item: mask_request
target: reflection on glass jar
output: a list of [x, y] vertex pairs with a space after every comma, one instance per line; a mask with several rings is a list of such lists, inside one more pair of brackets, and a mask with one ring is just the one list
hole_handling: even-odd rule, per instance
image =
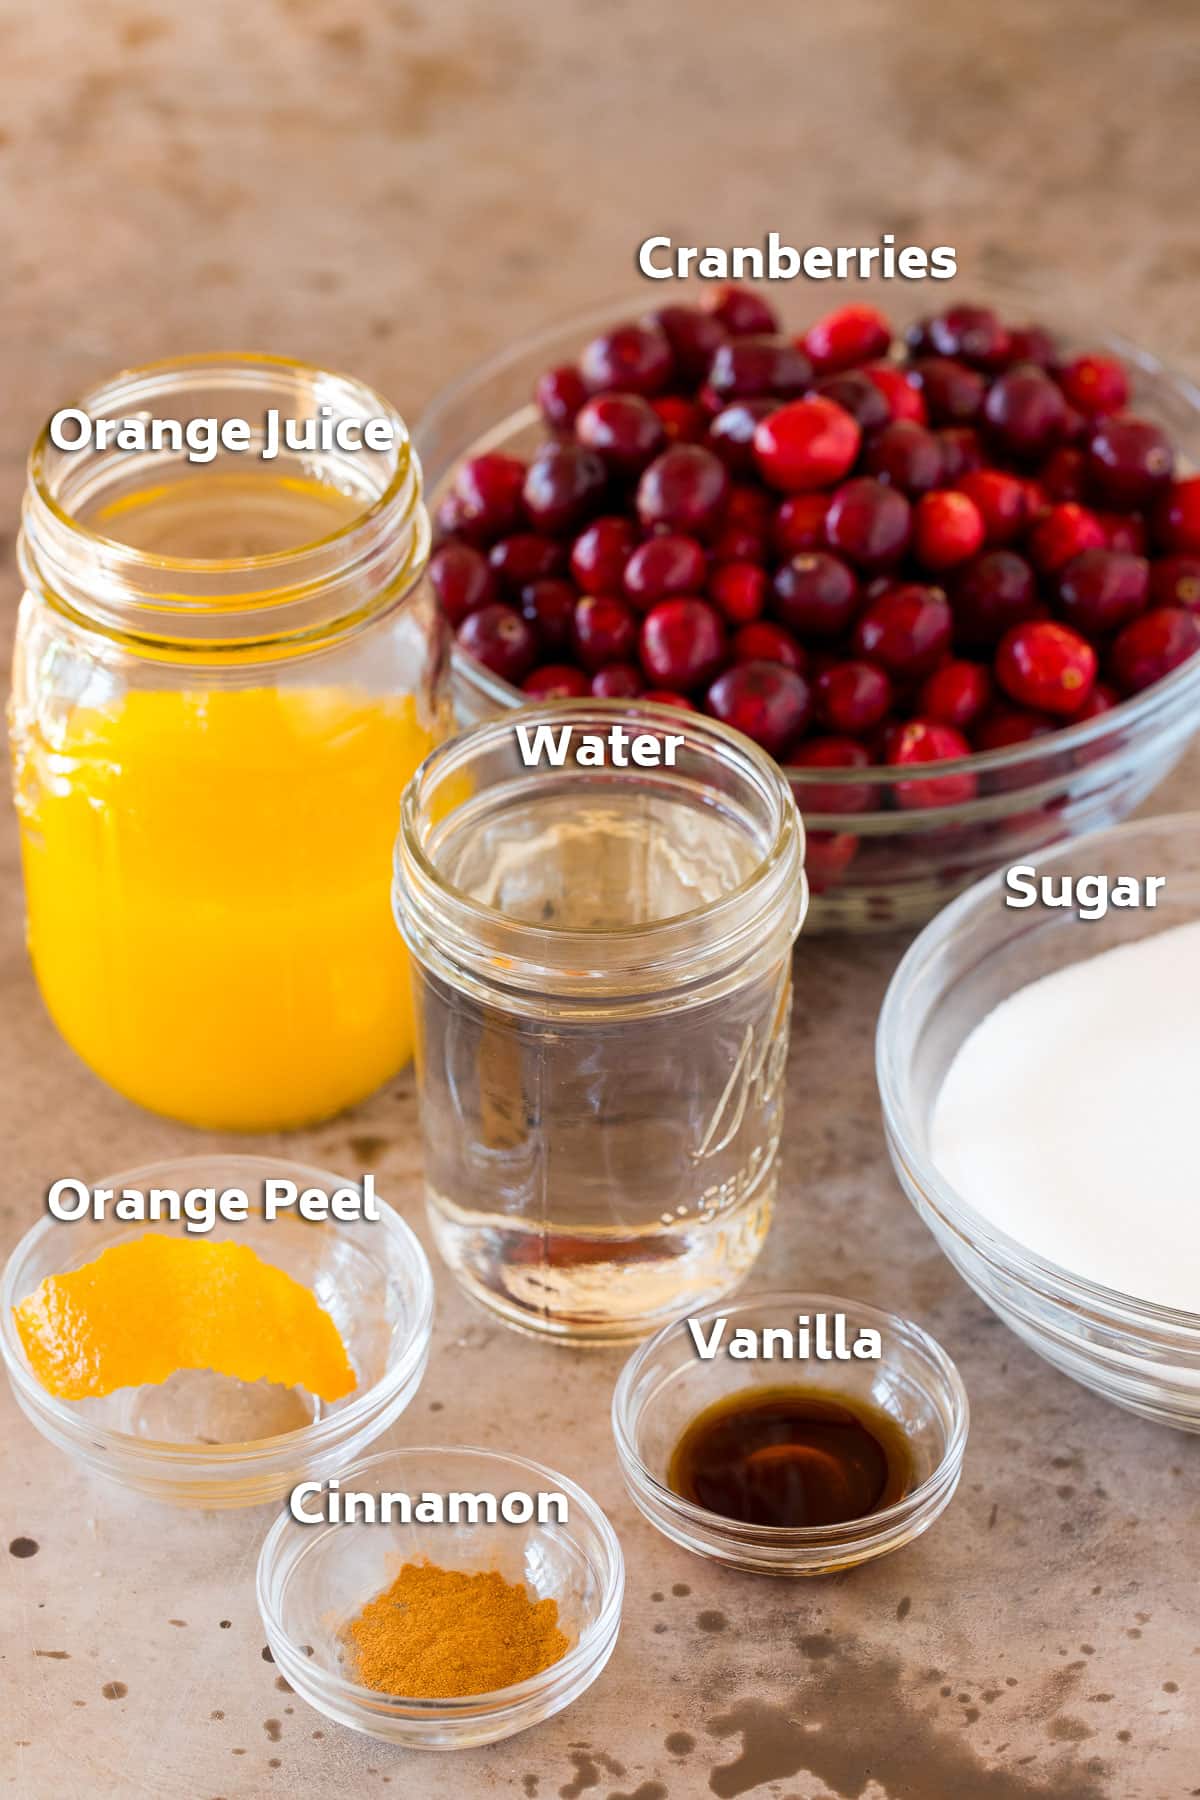
[[[407, 791], [396, 864], [396, 917], [412, 952], [428, 1207], [439, 1249], [466, 1289], [513, 1324], [572, 1339], [625, 1339], [732, 1289], [757, 1257], [771, 1219], [789, 1025], [791, 949], [806, 907], [802, 828], [786, 783], [773, 763], [747, 740], [706, 718], [639, 703], [575, 701], [547, 712], [557, 730], [571, 725], [573, 749], [561, 767], [524, 767], [512, 722], [501, 719], [466, 732], [431, 756]], [[590, 767], [575, 759], [583, 733], [607, 733], [616, 720], [633, 730], [681, 737], [675, 767]]]
[[[96, 1072], [133, 1101], [192, 1124], [249, 1131], [298, 1126], [364, 1099], [411, 1057], [412, 1029], [406, 959], [391, 922], [387, 872], [399, 798], [413, 769], [445, 732], [443, 628], [422, 574], [430, 541], [418, 466], [401, 419], [358, 382], [276, 358], [193, 357], [122, 374], [81, 402], [92, 418], [250, 419], [252, 450], [194, 463], [177, 451], [55, 450], [45, 433], [32, 453], [19, 548], [24, 579], [10, 716], [31, 954], [43, 997], [64, 1038]], [[338, 418], [386, 418], [394, 428], [392, 449], [259, 456], [266, 412], [312, 420], [324, 405]]]

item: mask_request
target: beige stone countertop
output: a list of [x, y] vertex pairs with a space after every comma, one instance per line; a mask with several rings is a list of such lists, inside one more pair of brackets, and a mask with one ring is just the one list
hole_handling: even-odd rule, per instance
[[[715, 0], [587, 0], [495, 5], [486, 0], [208, 0], [204, 6], [0, 0], [1, 513], [15, 525], [25, 448], [46, 414], [114, 367], [186, 350], [251, 345], [353, 368], [415, 415], [438, 386], [516, 334], [632, 284], [635, 244], [655, 231], [689, 242], [755, 242], [772, 227], [798, 244], [909, 241], [958, 247], [963, 297], [1013, 274], [1200, 372], [1200, 219], [1196, 216], [1198, 16], [1190, 0], [1013, 0], [1001, 10], [930, 0], [767, 1], [734, 9]], [[960, 1494], [940, 1524], [903, 1553], [837, 1579], [785, 1584], [727, 1573], [666, 1543], [632, 1509], [615, 1468], [607, 1411], [622, 1352], [564, 1353], [505, 1332], [440, 1281], [433, 1355], [425, 1384], [392, 1436], [508, 1447], [567, 1471], [609, 1510], [628, 1559], [625, 1623], [609, 1669], [573, 1708], [532, 1732], [488, 1750], [441, 1757], [398, 1751], [330, 1724], [285, 1688], [264, 1654], [252, 1577], [271, 1512], [174, 1514], [90, 1480], [36, 1435], [3, 1389], [0, 1783], [23, 1800], [258, 1800], [262, 1797], [591, 1800], [1174, 1800], [1200, 1793], [1200, 1442], [1124, 1415], [1040, 1363], [964, 1288], [898, 1192], [885, 1158], [872, 1067], [872, 1027], [900, 940], [801, 942], [781, 1204], [755, 1283], [799, 1283], [911, 1311], [956, 1357], [972, 1396], [973, 1424]], [[38, 1217], [48, 1181], [226, 1144], [142, 1115], [96, 1082], [60, 1043], [41, 1008], [25, 956], [12, 818], [0, 837], [0, 1251]], [[413, 1090], [407, 1076], [358, 1112], [306, 1134], [252, 1145], [345, 1171], [375, 1168], [383, 1192], [424, 1234]], [[1188, 806], [1200, 766], [1195, 752], [1154, 805]], [[6, 543], [2, 600], [7, 640], [17, 593]], [[16, 1537], [36, 1540], [36, 1555], [6, 1554]]]

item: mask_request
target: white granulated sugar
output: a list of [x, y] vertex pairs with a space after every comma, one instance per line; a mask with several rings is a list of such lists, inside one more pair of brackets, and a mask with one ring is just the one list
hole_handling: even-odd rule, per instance
[[1009, 997], [982, 1020], [960, 1047], [936, 1101], [931, 1132], [932, 1161], [972, 1207], [1020, 1243], [1077, 1275], [1147, 1301], [1200, 1313], [1200, 921], [1092, 957], [1037, 980]]

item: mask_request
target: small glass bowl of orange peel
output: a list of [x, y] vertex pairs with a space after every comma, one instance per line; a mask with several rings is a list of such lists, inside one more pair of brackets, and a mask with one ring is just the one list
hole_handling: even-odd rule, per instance
[[0, 1288], [0, 1347], [18, 1404], [45, 1437], [97, 1473], [170, 1504], [208, 1508], [244, 1507], [280, 1499], [299, 1481], [338, 1474], [395, 1420], [416, 1394], [429, 1356], [434, 1287], [427, 1259], [409, 1227], [381, 1200], [378, 1220], [312, 1222], [286, 1213], [265, 1220], [259, 1198], [266, 1177], [290, 1178], [303, 1187], [344, 1188], [347, 1177], [257, 1156], [182, 1158], [105, 1178], [105, 1188], [240, 1187], [250, 1198], [250, 1217], [199, 1236], [176, 1224], [40, 1220], [9, 1257]]

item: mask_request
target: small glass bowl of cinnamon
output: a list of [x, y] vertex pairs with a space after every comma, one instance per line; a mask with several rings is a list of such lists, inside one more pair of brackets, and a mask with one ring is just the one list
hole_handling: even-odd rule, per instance
[[[416, 1502], [422, 1495], [561, 1495], [567, 1518], [525, 1522], [351, 1523], [304, 1524], [285, 1511], [265, 1538], [257, 1569], [257, 1600], [274, 1662], [302, 1699], [335, 1722], [405, 1747], [438, 1750], [478, 1747], [518, 1733], [571, 1705], [596, 1679], [610, 1659], [618, 1635], [624, 1588], [624, 1561], [615, 1533], [597, 1503], [564, 1476], [519, 1456], [466, 1447], [407, 1447], [374, 1455], [339, 1471], [340, 1495], [402, 1493]], [[566, 1649], [528, 1678], [487, 1692], [432, 1698], [390, 1693], [365, 1683], [353, 1628], [382, 1601], [407, 1564], [466, 1574], [497, 1572], [505, 1585], [522, 1584], [532, 1604], [552, 1600]], [[308, 1513], [322, 1510], [321, 1495], [304, 1501]], [[419, 1602], [417, 1585], [397, 1588]]]

